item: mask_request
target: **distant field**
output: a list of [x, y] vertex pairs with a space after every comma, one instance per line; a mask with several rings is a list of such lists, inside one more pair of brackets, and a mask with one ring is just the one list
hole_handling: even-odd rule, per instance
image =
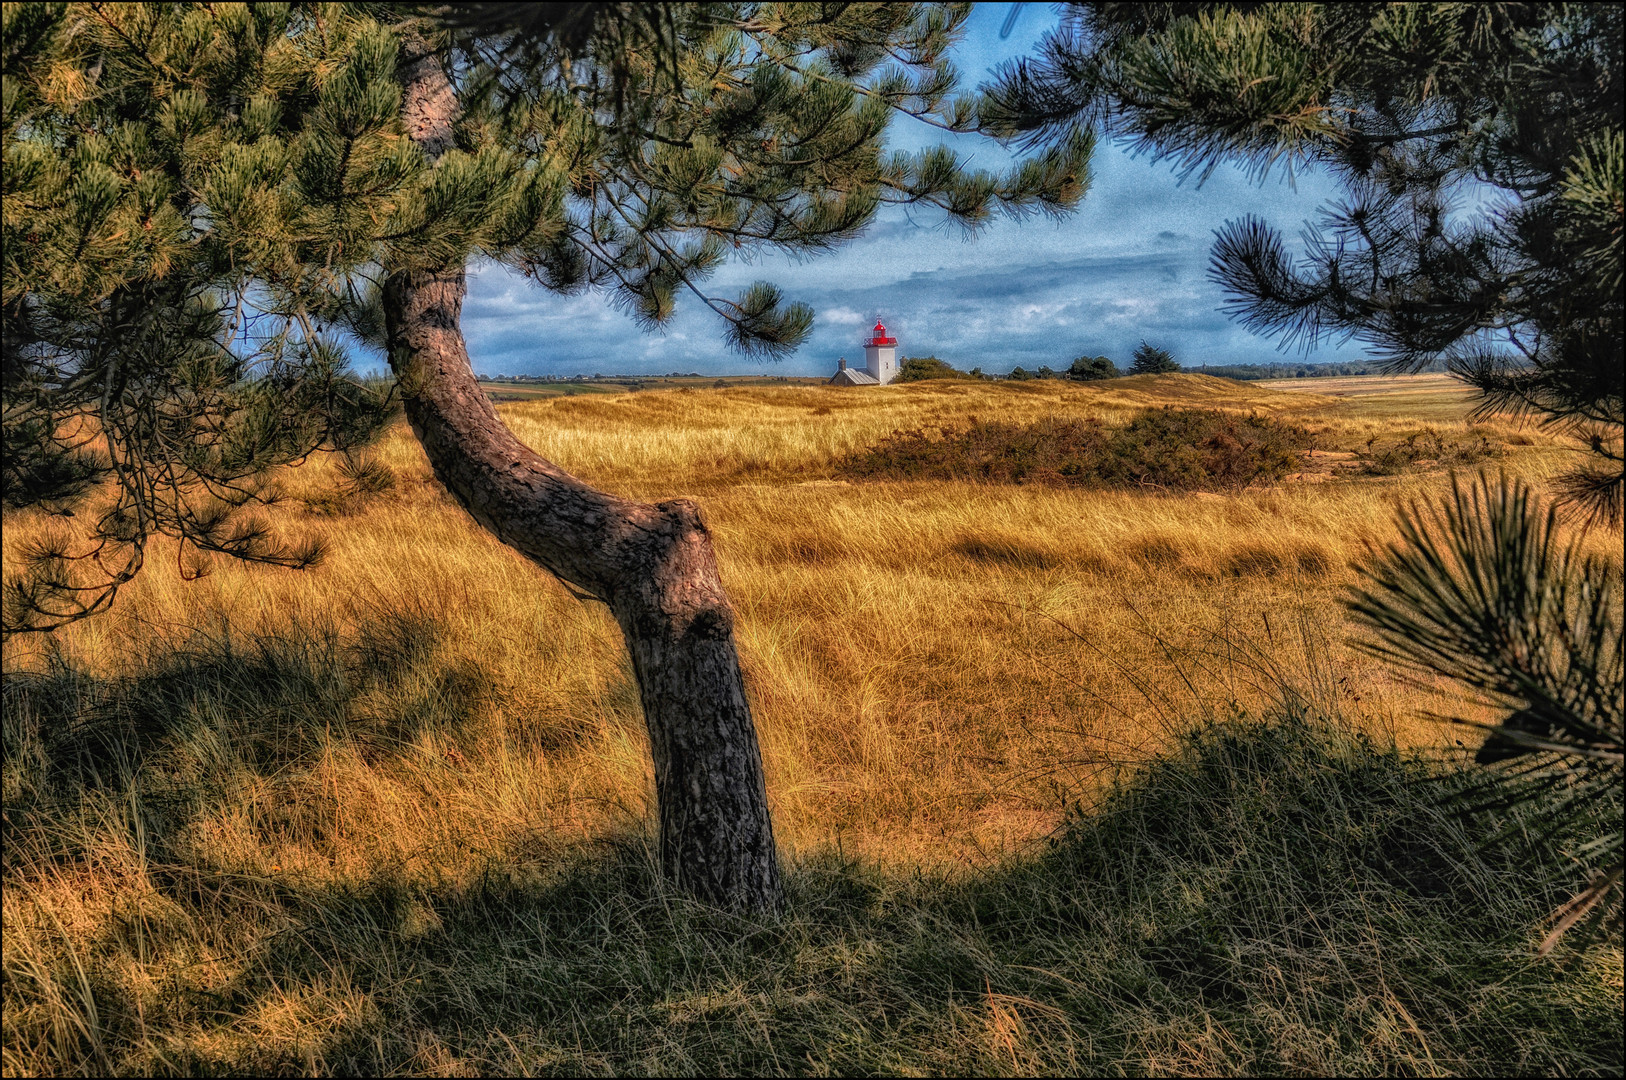
[[1294, 391], [1308, 391], [1336, 397], [1353, 397], [1377, 395], [1408, 395], [1439, 394], [1462, 401], [1475, 392], [1459, 379], [1444, 373], [1384, 376], [1377, 375], [1268, 380], [1262, 384], [1271, 389]]
[[633, 376], [588, 381], [516, 382], [482, 379], [481, 384], [495, 402], [518, 401], [585, 394], [622, 393], [636, 390], [671, 389], [690, 387], [713, 387], [721, 385], [759, 385], [767, 383], [802, 385], [823, 383], [824, 379], [748, 375], [719, 377], [689, 376]]
[[1271, 388], [1292, 392], [1306, 392], [1341, 400], [1358, 400], [1361, 414], [1372, 417], [1392, 417], [1399, 421], [1448, 421], [1461, 419], [1474, 407], [1475, 391], [1460, 380], [1447, 374], [1427, 374], [1392, 376], [1360, 376], [1275, 380], [1268, 383]]
[[[1445, 490], [1451, 470], [1401, 447], [1407, 437], [1486, 448], [1485, 464], [1544, 486], [1571, 456], [1557, 435], [1501, 421], [1475, 424], [1462, 388], [1438, 376], [1238, 382], [1190, 374], [1093, 382], [928, 382], [885, 388], [706, 379], [636, 391], [599, 384], [492, 385], [499, 412], [527, 444], [592, 483], [636, 499], [698, 498], [739, 616], [738, 636], [796, 906], [781, 925], [745, 928], [684, 907], [652, 884], [647, 843], [653, 783], [636, 691], [615, 622], [473, 524], [442, 490], [403, 423], [373, 451], [397, 479], [382, 495], [350, 496], [324, 457], [284, 473], [279, 529], [328, 543], [327, 562], [302, 574], [219, 562], [204, 579], [184, 582], [161, 545], [109, 614], [6, 647], [6, 1075], [34, 1072], [904, 1072], [1609, 1071], [1580, 1050], [1619, 1008], [1618, 954], [1566, 974], [1518, 959], [1525, 907], [1446, 962], [1412, 922], [1378, 932], [1402, 897], [1311, 914], [1290, 896], [1334, 896], [1340, 877], [1270, 886], [1240, 906], [1285, 920], [1239, 939], [1209, 911], [1241, 886], [1220, 871], [1246, 857], [1217, 831], [1214, 877], [1182, 878], [1095, 936], [1077, 884], [1034, 884], [1047, 837], [1096, 803], [1106, 781], [1174, 746], [1195, 723], [1301, 705], [1388, 745], [1436, 750], [1466, 736], [1426, 717], [1467, 707], [1450, 686], [1410, 684], [1353, 649], [1340, 601], [1365, 550], [1394, 538], [1394, 505]], [[852, 482], [839, 463], [897, 431], [1075, 416], [1116, 424], [1163, 405], [1263, 414], [1309, 427], [1317, 445], [1287, 482], [1230, 495], [949, 482]], [[1087, 870], [1090, 887], [1138, 897], [1145, 863], [1181, 837], [1113, 846], [1116, 870]], [[1416, 909], [1446, 929], [1511, 888], [1494, 878]], [[61, 521], [22, 512], [5, 517], [4, 571]], [[1575, 1030], [1528, 1036], [1514, 1014], [1525, 1007]], [[1324, 845], [1315, 829], [1273, 842], [1294, 856]], [[1216, 970], [1256, 979], [1233, 1000]], [[1318, 933], [1358, 943], [1321, 954]]]

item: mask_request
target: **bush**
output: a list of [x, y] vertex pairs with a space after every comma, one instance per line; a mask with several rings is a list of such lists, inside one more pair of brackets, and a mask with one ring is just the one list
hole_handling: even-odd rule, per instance
[[1111, 456], [1100, 464], [1098, 471], [1102, 481], [1127, 485], [1238, 490], [1256, 482], [1278, 480], [1301, 465], [1301, 452], [1312, 447], [1313, 438], [1306, 428], [1255, 415], [1240, 417], [1210, 410], [1166, 408], [1145, 413], [1114, 434]]
[[1082, 381], [1092, 381], [1119, 377], [1122, 373], [1110, 359], [1104, 356], [1088, 357], [1081, 356], [1073, 361], [1068, 370], [1067, 375], [1074, 379]]
[[1158, 374], [1179, 372], [1181, 367], [1168, 351], [1154, 347], [1143, 341], [1133, 354], [1133, 362], [1130, 369], [1130, 374]]
[[1482, 433], [1471, 432], [1458, 436], [1443, 434], [1432, 428], [1426, 428], [1391, 442], [1381, 442], [1376, 435], [1368, 440], [1364, 452], [1358, 452], [1364, 472], [1373, 475], [1393, 475], [1419, 465], [1463, 466], [1476, 464], [1500, 455], [1501, 447]]
[[909, 357], [902, 360], [896, 382], [909, 382], [936, 379], [968, 379], [980, 377], [980, 373], [970, 373], [959, 371], [946, 362], [934, 356], [925, 357]]
[[990, 483], [1043, 483], [1061, 486], [1135, 486], [1193, 490], [1238, 490], [1254, 483], [1278, 480], [1299, 465], [1301, 451], [1310, 447], [1313, 439], [1305, 428], [1257, 416], [1240, 417], [1209, 410], [1165, 408], [1144, 413], [1123, 428], [1107, 429], [1099, 420], [1050, 418], [1028, 426], [972, 419], [968, 429], [898, 431], [873, 448], [856, 454], [837, 465], [840, 471], [857, 478], [880, 480], [943, 479]]

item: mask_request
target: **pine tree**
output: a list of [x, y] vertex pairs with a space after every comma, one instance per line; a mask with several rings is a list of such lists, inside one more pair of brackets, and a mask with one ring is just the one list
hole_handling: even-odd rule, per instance
[[476, 384], [459, 326], [466, 261], [486, 256], [557, 292], [603, 288], [646, 326], [664, 323], [685, 291], [720, 315], [734, 348], [782, 356], [807, 336], [812, 312], [762, 282], [729, 299], [703, 287], [730, 252], [771, 248], [817, 254], [859, 234], [885, 202], [933, 206], [972, 228], [999, 212], [1065, 212], [1084, 192], [1089, 139], [1069, 138], [1003, 176], [967, 169], [944, 147], [913, 155], [884, 152], [885, 130], [899, 110], [964, 127], [949, 101], [955, 74], [943, 57], [965, 18], [966, 5], [455, 5], [437, 10], [375, 5], [16, 4], [3, 9], [6, 503], [69, 505], [112, 484], [117, 500], [79, 541], [35, 552], [31, 571], [6, 585], [6, 630], [41, 630], [107, 607], [153, 535], [178, 536], [186, 549], [307, 567], [320, 553], [277, 546], [253, 507], [273, 501], [272, 468], [319, 449], [353, 452], [385, 419], [391, 396], [348, 373], [345, 333], [384, 345], [407, 417], [445, 488], [487, 529], [577, 590], [608, 605], [626, 635], [652, 741], [665, 872], [683, 889], [723, 906], [769, 911], [779, 904], [778, 871], [757, 743], [709, 535], [694, 503], [638, 504], [592, 490], [513, 438]]
[[1618, 5], [1534, 4], [1312, 4], [1274, 5], [1073, 3], [1037, 56], [1006, 66], [979, 104], [982, 125], [1000, 136], [1041, 145], [1098, 129], [1201, 179], [1223, 161], [1246, 166], [1261, 178], [1274, 167], [1317, 166], [1341, 181], [1347, 197], [1309, 230], [1309, 251], [1296, 262], [1275, 230], [1252, 215], [1225, 225], [1213, 250], [1212, 275], [1230, 296], [1227, 310], [1251, 328], [1302, 345], [1351, 334], [1377, 351], [1391, 371], [1416, 371], [1440, 360], [1483, 393], [1483, 412], [1522, 411], [1584, 438], [1593, 458], [1563, 480], [1569, 500], [1599, 520], [1620, 521], [1626, 498], [1622, 275], [1623, 161], [1622, 13]]
[[[382, 391], [350, 376], [336, 347], [285, 294], [300, 283], [290, 257], [295, 226], [268, 178], [306, 164], [308, 156], [272, 135], [278, 110], [306, 108], [288, 54], [265, 56], [265, 43], [281, 33], [278, 17], [264, 9], [236, 11], [216, 33], [147, 10], [65, 11], [53, 5], [6, 5], [1, 46], [5, 72], [3, 228], [4, 442], [0, 486], [7, 508], [42, 504], [63, 514], [104, 480], [114, 491], [77, 544], [65, 535], [31, 554], [32, 572], [7, 585], [4, 630], [48, 629], [109, 606], [120, 586], [138, 574], [151, 536], [174, 535], [190, 573], [203, 573], [210, 553], [301, 568], [317, 561], [319, 549], [275, 543], [257, 509], [275, 498], [263, 481], [267, 470], [320, 449], [347, 451], [365, 441], [385, 417]], [[281, 262], [265, 267], [254, 295], [236, 266], [262, 253]], [[156, 63], [122, 41], [144, 40], [163, 57]], [[158, 74], [159, 64], [186, 72], [184, 79]], [[231, 101], [230, 113], [209, 103], [212, 96]]]
[[[978, 105], [985, 130], [1037, 145], [1098, 129], [1201, 177], [1226, 161], [1254, 170], [1312, 165], [1339, 179], [1346, 195], [1308, 234], [1308, 253], [1296, 262], [1272, 227], [1253, 217], [1226, 224], [1213, 250], [1211, 274], [1229, 294], [1228, 311], [1258, 331], [1305, 344], [1351, 334], [1379, 352], [1388, 371], [1415, 371], [1440, 362], [1481, 392], [1481, 412], [1526, 413], [1588, 445], [1589, 462], [1559, 478], [1561, 500], [1588, 525], [1619, 524], [1626, 498], [1622, 269], [1623, 183], [1623, 8], [1598, 4], [1097, 4], [1073, 4], [1037, 56], [1006, 67]], [[1526, 487], [1482, 479], [1439, 509], [1412, 505], [1399, 518], [1404, 540], [1369, 559], [1351, 607], [1376, 635], [1366, 646], [1411, 668], [1456, 679], [1474, 696], [1507, 712], [1489, 733], [1480, 761], [1505, 764], [1508, 799], [1540, 804], [1546, 828], [1594, 830], [1575, 856], [1594, 878], [1556, 922], [1559, 932], [1590, 912], [1619, 912], [1623, 869], [1618, 796], [1624, 759], [1618, 570], [1559, 545], [1555, 520]]]
[[1181, 368], [1168, 351], [1152, 346], [1143, 340], [1132, 355], [1132, 362], [1129, 370], [1129, 374], [1161, 374], [1179, 372]]

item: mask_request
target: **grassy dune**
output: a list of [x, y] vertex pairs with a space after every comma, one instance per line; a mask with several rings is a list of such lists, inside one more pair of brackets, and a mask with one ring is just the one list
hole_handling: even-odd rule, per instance
[[[1390, 537], [1394, 501], [1440, 491], [1447, 471], [1424, 462], [1369, 476], [1356, 456], [1425, 428], [1495, 446], [1494, 466], [1543, 482], [1570, 454], [1553, 436], [1505, 423], [1471, 424], [1460, 388], [1395, 380], [1389, 393], [1316, 394], [1188, 375], [1077, 383], [928, 383], [865, 392], [814, 386], [737, 386], [556, 397], [498, 406], [522, 440], [592, 483], [636, 498], [701, 500], [732, 596], [794, 902], [782, 923], [746, 926], [666, 894], [648, 863], [651, 783], [636, 694], [613, 621], [473, 526], [441, 493], [409, 433], [394, 430], [374, 452], [398, 479], [383, 495], [346, 497], [326, 460], [287, 472], [281, 528], [328, 542], [327, 563], [304, 574], [222, 565], [189, 583], [159, 551], [111, 614], [6, 647], [3, 1070], [9, 1074], [252, 1070], [399, 1072], [1377, 1072], [1620, 1071], [1619, 1040], [1602, 1037], [1622, 1004], [1618, 947], [1541, 966], [1524, 958], [1533, 923], [1557, 889], [1474, 854], [1465, 826], [1434, 813], [1416, 758], [1459, 736], [1418, 718], [1451, 702], [1448, 688], [1408, 685], [1350, 651], [1337, 600], [1363, 547]], [[839, 462], [895, 431], [1060, 416], [1121, 421], [1159, 404], [1265, 413], [1310, 427], [1319, 450], [1291, 480], [1237, 496], [845, 479]], [[51, 520], [19, 513], [5, 520], [6, 572]], [[1241, 774], [1289, 781], [1240, 794]], [[1264, 728], [1236, 716], [1301, 718]]]

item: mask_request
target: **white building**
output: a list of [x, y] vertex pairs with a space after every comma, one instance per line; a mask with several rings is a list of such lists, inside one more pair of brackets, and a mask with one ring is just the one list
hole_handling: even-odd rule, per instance
[[878, 320], [865, 344], [866, 367], [862, 369], [848, 368], [844, 357], [838, 361], [838, 370], [829, 382], [835, 385], [885, 385], [895, 380], [898, 374], [897, 351], [897, 339], [889, 336], [883, 323]]

